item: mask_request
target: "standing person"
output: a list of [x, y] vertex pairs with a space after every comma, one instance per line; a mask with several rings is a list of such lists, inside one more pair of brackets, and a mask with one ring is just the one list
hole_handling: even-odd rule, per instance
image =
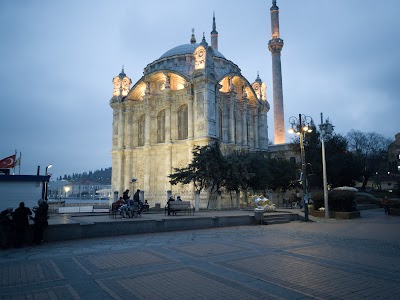
[[137, 189], [137, 190], [134, 195], [133, 197], [135, 208], [135, 212], [138, 214], [136, 215], [141, 215], [141, 208], [140, 193], [140, 189]]
[[32, 211], [27, 207], [25, 207], [25, 203], [24, 202], [20, 202], [19, 207], [15, 210], [14, 215], [15, 240], [15, 246], [20, 248], [23, 244], [25, 240], [25, 236], [26, 232], [29, 227], [29, 216], [33, 215], [32, 214]]
[[43, 233], [45, 228], [47, 228], [48, 224], [48, 204], [43, 199], [39, 199], [41, 200], [38, 200], [38, 207], [35, 212], [34, 223], [33, 242], [37, 244], [41, 244], [43, 241]]
[[0, 214], [0, 229], [1, 247], [4, 249], [10, 246], [11, 235], [11, 231], [13, 222], [13, 208], [10, 207], [5, 210], [3, 210]]
[[136, 191], [133, 197], [134, 202], [139, 203], [140, 201], [140, 189], [136, 189], [138, 190]]
[[389, 209], [390, 201], [389, 199], [386, 195], [382, 200], [381, 202], [383, 206], [385, 214], [390, 215], [390, 207]]
[[124, 193], [123, 191], [123, 196], [122, 197], [125, 202], [126, 203], [127, 203], [130, 197], [129, 196], [129, 189], [127, 189], [127, 191], [126, 189]]

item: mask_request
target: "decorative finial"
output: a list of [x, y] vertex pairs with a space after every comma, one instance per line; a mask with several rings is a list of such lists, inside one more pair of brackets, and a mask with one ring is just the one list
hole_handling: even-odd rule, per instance
[[260, 77], [259, 76], [259, 71], [257, 71], [257, 77], [255, 81], [259, 83], [260, 85], [262, 82], [262, 81]]
[[202, 42], [200, 44], [204, 46], [205, 47], [209, 46], [208, 45], [208, 44], [205, 39], [205, 33], [203, 32]]
[[192, 29], [192, 33], [190, 42], [192, 43], [190, 44], [195, 44], [196, 43], [196, 39], [194, 33], [195, 29], [193, 27]]
[[215, 10], [213, 13], [213, 21], [212, 30], [211, 34], [218, 34], [217, 30], [216, 32], [216, 27], [215, 14]]
[[119, 75], [120, 78], [122, 78], [126, 76], [126, 74], [124, 72], [124, 65], [122, 65], [122, 69], [120, 74]]

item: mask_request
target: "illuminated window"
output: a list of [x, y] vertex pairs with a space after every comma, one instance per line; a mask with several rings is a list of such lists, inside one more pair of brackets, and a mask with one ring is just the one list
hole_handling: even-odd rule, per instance
[[186, 105], [182, 105], [178, 110], [178, 139], [180, 140], [187, 139], [188, 135], [188, 106]]
[[164, 143], [165, 141], [165, 110], [163, 110], [159, 112], [157, 116], [157, 143]]
[[143, 115], [139, 118], [138, 123], [138, 146], [144, 146], [145, 136], [145, 115]]

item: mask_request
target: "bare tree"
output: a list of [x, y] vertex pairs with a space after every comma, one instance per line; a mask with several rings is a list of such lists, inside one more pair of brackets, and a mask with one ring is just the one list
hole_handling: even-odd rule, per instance
[[381, 172], [386, 171], [387, 167], [387, 150], [391, 140], [378, 133], [372, 132], [365, 133], [357, 130], [351, 130], [347, 135], [348, 146], [350, 151], [352, 151], [363, 166], [362, 177], [363, 175], [362, 181], [363, 179], [362, 189], [364, 189], [370, 177]]

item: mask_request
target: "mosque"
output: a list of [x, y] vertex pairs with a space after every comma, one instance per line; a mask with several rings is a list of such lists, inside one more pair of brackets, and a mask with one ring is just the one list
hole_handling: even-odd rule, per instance
[[[268, 121], [268, 113], [270, 105], [266, 97], [266, 85], [258, 76], [252, 83], [242, 75], [239, 67], [218, 51], [218, 35], [214, 14], [209, 46], [203, 33], [202, 40], [198, 43], [193, 31], [188, 43], [172, 48], [144, 68], [143, 76], [134, 85], [122, 68], [121, 73], [113, 79], [114, 90], [110, 103], [113, 113], [112, 148], [112, 189], [121, 193], [126, 189], [135, 190], [139, 188], [145, 192], [145, 198], [151, 205], [159, 201], [163, 204], [167, 191], [181, 195], [183, 199], [193, 199], [194, 187], [190, 185], [184, 186], [171, 186], [168, 176], [177, 168], [181, 168], [192, 162], [192, 151], [195, 146], [203, 146], [219, 140], [223, 154], [233, 151], [269, 152]], [[281, 65], [281, 53], [283, 42], [279, 34], [279, 9], [273, 0], [270, 11], [272, 37], [268, 44], [272, 57], [274, 124], [274, 141], [276, 145], [285, 143]], [[206, 191], [200, 200], [200, 207], [204, 206], [208, 196]]]

